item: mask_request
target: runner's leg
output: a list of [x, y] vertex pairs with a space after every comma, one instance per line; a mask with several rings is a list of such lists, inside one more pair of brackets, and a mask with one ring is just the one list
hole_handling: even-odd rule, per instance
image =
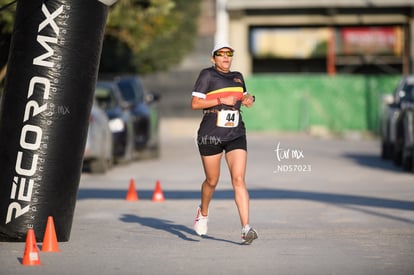
[[218, 182], [220, 174], [220, 165], [222, 153], [210, 156], [201, 156], [204, 170], [205, 174], [205, 179], [202, 185], [201, 192], [202, 190], [201, 201], [201, 213], [204, 217], [208, 215], [208, 208]]
[[247, 152], [242, 149], [235, 149], [227, 152], [225, 156], [230, 173], [233, 187], [234, 191], [235, 200], [238, 210], [242, 227], [249, 224], [249, 195], [246, 187], [245, 180], [245, 176], [247, 157]]

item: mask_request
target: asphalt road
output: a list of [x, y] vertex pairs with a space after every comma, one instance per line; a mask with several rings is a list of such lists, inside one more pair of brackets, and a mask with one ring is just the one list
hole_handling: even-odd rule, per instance
[[[374, 139], [325, 139], [303, 135], [280, 133], [248, 133], [248, 161], [247, 182], [251, 199], [251, 223], [259, 232], [259, 238], [250, 246], [240, 245], [240, 226], [228, 173], [223, 161], [222, 177], [211, 205], [208, 237], [200, 238], [192, 231], [192, 224], [199, 197], [200, 184], [204, 176], [194, 140], [197, 124], [192, 120], [169, 120], [162, 123], [162, 156], [156, 160], [145, 160], [116, 167], [104, 175], [82, 174], [70, 240], [59, 244], [60, 252], [40, 252], [41, 266], [24, 266], [20, 263], [24, 250], [24, 243], [0, 243], [0, 274], [225, 274], [414, 274], [414, 175], [402, 172], [399, 168], [379, 158], [379, 141]], [[134, 179], [139, 199], [135, 201], [125, 201], [130, 179]], [[165, 202], [153, 202], [151, 198], [157, 179], [161, 184]]]

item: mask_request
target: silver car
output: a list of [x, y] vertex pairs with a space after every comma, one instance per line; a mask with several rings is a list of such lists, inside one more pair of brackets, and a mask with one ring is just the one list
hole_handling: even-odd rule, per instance
[[84, 168], [92, 173], [104, 173], [113, 166], [113, 140], [112, 133], [109, 127], [109, 123], [108, 118], [105, 112], [97, 106], [98, 105], [94, 102], [91, 112], [88, 131], [87, 140], [85, 148], [84, 157]]

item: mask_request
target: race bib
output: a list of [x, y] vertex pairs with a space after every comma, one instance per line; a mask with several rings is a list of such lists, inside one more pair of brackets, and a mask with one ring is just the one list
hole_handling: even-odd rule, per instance
[[219, 127], [223, 127], [230, 128], [237, 127], [239, 122], [239, 111], [235, 110], [222, 110], [217, 113], [217, 121], [216, 125]]

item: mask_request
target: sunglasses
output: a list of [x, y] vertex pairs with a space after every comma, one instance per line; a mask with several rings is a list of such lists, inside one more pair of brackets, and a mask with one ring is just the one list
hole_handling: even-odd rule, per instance
[[226, 55], [227, 57], [231, 57], [235, 54], [231, 51], [217, 51], [213, 54], [216, 56], [224, 56]]

